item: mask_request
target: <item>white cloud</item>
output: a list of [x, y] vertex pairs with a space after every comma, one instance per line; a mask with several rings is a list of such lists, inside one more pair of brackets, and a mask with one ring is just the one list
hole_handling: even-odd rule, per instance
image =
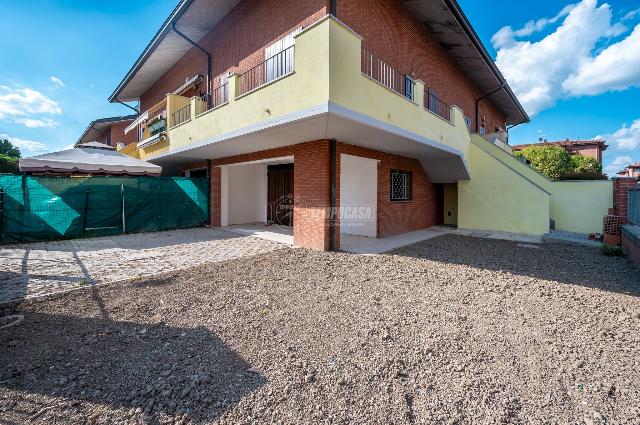
[[57, 124], [51, 119], [43, 116], [50, 115], [58, 115], [62, 113], [62, 110], [57, 102], [38, 91], [28, 88], [18, 89], [14, 89], [4, 86], [0, 86], [0, 120], [5, 120], [22, 124], [30, 128], [39, 127], [50, 127]]
[[58, 77], [52, 76], [51, 75], [50, 80], [54, 85], [55, 85], [59, 87], [65, 87], [65, 83], [60, 79]]
[[575, 73], [569, 76], [563, 84], [563, 88], [573, 95], [596, 95], [608, 91], [618, 91], [640, 85], [640, 24], [638, 24], [630, 35], [621, 41], [606, 48], [595, 57], [583, 62]]
[[[597, 0], [583, 0], [578, 4], [566, 6], [554, 18], [544, 18], [529, 22], [522, 28], [514, 31], [511, 27], [503, 27], [492, 38], [493, 45], [497, 50], [496, 62], [518, 96], [526, 110], [532, 115], [552, 106], [560, 98], [586, 94], [597, 94], [610, 90], [626, 88], [640, 81], [640, 67], [630, 65], [635, 63], [634, 59], [620, 56], [640, 56], [640, 45], [633, 34], [619, 42], [611, 44], [599, 53], [602, 42], [611, 42], [611, 38], [619, 36], [628, 29], [620, 23], [612, 23], [612, 10], [607, 3], [598, 6]], [[562, 19], [561, 23], [549, 34], [537, 41], [518, 40], [518, 38], [529, 36], [551, 25], [558, 23]], [[591, 66], [603, 71], [622, 64], [626, 65], [624, 69], [620, 69], [615, 73], [603, 75], [606, 71], [597, 73], [588, 71]], [[634, 54], [630, 55], [628, 49], [635, 49]]]
[[633, 161], [631, 156], [626, 155], [624, 156], [618, 156], [608, 165], [603, 170], [607, 175], [612, 176], [616, 174]]
[[26, 118], [17, 118], [13, 120], [18, 123], [22, 124], [29, 128], [35, 128], [54, 127], [59, 124], [57, 122], [49, 118], [38, 119]]
[[640, 9], [634, 9], [636, 10], [632, 10], [625, 14], [621, 19], [622, 21], [626, 21], [631, 20], [637, 16], [640, 15]]
[[20, 149], [22, 153], [36, 153], [46, 151], [48, 150], [48, 147], [44, 144], [40, 142], [29, 140], [11, 137], [6, 134], [0, 134], [0, 138], [4, 138], [10, 141], [12, 144]]
[[635, 119], [629, 127], [625, 124], [619, 129], [612, 133], [603, 135], [595, 136], [597, 138], [606, 140], [620, 150], [627, 151], [633, 150], [640, 147], [640, 119]]

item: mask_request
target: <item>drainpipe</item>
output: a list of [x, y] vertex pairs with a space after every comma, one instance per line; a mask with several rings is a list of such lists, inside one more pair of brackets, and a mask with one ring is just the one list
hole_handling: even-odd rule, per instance
[[492, 91], [482, 96], [475, 101], [475, 121], [476, 133], [479, 133], [479, 102], [484, 99], [494, 94], [503, 89], [506, 83], [502, 83], [499, 87]]
[[208, 107], [211, 107], [211, 98], [210, 93], [211, 89], [212, 59], [211, 54], [198, 44], [190, 39], [176, 28], [176, 23], [172, 21], [171, 27], [174, 32], [179, 36], [206, 55], [207, 59], [207, 101]]
[[330, 13], [333, 17], [337, 17], [337, 0], [330, 0]]
[[336, 148], [336, 139], [331, 139], [329, 144], [330, 168], [330, 188], [329, 231], [329, 249], [334, 252], [337, 248], [336, 243], [336, 217], [337, 211], [336, 207], [337, 203], [336, 176], [337, 169]]
[[139, 115], [139, 110], [134, 107], [131, 106], [121, 101], [116, 99], [116, 102], [121, 104], [128, 108], [133, 109], [131, 110], [135, 111], [136, 115]]

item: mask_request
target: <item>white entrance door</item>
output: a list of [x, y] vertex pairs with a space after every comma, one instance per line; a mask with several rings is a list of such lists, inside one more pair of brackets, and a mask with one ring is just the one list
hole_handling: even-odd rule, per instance
[[340, 159], [340, 233], [371, 237], [377, 237], [377, 178], [378, 160], [343, 154]]

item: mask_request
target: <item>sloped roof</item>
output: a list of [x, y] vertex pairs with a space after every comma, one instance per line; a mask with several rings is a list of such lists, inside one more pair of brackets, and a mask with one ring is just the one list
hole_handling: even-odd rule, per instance
[[19, 159], [19, 167], [21, 172], [38, 172], [90, 174], [129, 175], [145, 175], [158, 176], [163, 171], [161, 167], [123, 154], [116, 151], [108, 145], [93, 142], [76, 148]]
[[97, 119], [91, 122], [82, 134], [76, 143], [75, 146], [85, 143], [94, 141], [107, 129], [112, 125], [117, 123], [124, 122], [133, 121], [136, 117], [136, 115], [128, 115], [126, 116], [122, 116], [103, 118]]
[[[491, 95], [490, 99], [505, 116], [509, 124], [528, 122], [529, 118], [469, 22], [456, 0], [402, 0], [408, 10], [442, 45], [445, 49], [485, 95], [499, 88], [503, 88]], [[169, 16], [109, 98], [109, 101], [136, 101], [183, 56], [194, 47], [172, 31], [171, 24], [175, 23], [181, 31], [192, 40], [198, 42], [228, 13], [238, 4], [241, 0], [181, 0]], [[340, 18], [340, 3], [336, 14]]]

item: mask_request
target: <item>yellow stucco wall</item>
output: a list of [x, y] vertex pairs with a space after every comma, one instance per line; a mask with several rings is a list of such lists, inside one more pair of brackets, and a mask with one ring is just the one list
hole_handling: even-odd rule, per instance
[[[472, 181], [459, 183], [459, 228], [492, 230], [533, 234], [544, 234], [550, 218], [554, 220], [556, 230], [580, 233], [594, 233], [602, 231], [602, 219], [613, 205], [613, 187], [611, 181], [551, 181], [503, 150], [475, 134], [472, 135], [473, 147], [470, 164]], [[547, 207], [537, 208], [536, 204], [539, 190], [537, 186], [550, 193], [546, 202]], [[485, 205], [478, 209], [480, 204], [490, 201], [501, 208]], [[523, 223], [530, 221], [534, 212], [539, 216], [530, 224]], [[508, 214], [510, 220], [502, 221], [506, 211], [513, 211]], [[521, 225], [513, 225], [517, 221], [523, 221]]]
[[613, 204], [613, 182], [606, 180], [598, 180], [594, 181], [565, 181], [553, 182], [552, 187], [551, 212], [551, 218], [555, 220], [555, 226], [557, 230], [579, 233], [601, 233], [603, 228], [603, 217], [608, 214], [608, 210]]
[[542, 235], [548, 232], [549, 228], [550, 195], [542, 188], [536, 185], [525, 177], [481, 148], [478, 143], [472, 143], [470, 147], [469, 164], [471, 171], [471, 180], [458, 182], [458, 227], [465, 229], [475, 229], [534, 235]]

